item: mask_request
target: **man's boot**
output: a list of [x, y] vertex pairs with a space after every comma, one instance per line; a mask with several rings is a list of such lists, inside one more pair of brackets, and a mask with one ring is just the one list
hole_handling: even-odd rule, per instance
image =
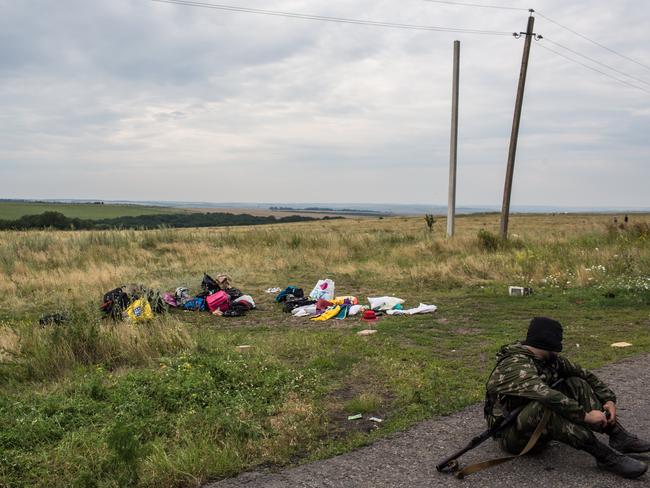
[[636, 478], [641, 476], [648, 470], [648, 464], [624, 455], [597, 440], [591, 441], [580, 448], [589, 453], [595, 458], [600, 469], [606, 470], [626, 478]]
[[622, 453], [641, 453], [650, 451], [650, 443], [641, 439], [627, 431], [617, 422], [614, 425], [605, 429], [605, 433], [609, 436], [609, 446]]

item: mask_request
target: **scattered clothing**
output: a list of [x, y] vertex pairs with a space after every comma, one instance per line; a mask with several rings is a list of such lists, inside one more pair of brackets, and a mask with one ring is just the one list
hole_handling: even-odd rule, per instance
[[370, 304], [370, 308], [375, 311], [380, 310], [385, 311], [390, 310], [394, 308], [398, 305], [404, 304], [404, 300], [400, 298], [388, 296], [384, 296], [380, 297], [367, 297]]
[[206, 311], [208, 310], [205, 298], [200, 297], [196, 297], [188, 300], [182, 305], [183, 310], [194, 311]]
[[237, 298], [233, 301], [234, 305], [239, 303], [248, 305], [250, 309], [254, 309], [256, 306], [252, 296], [248, 295], [243, 295], [238, 298]]
[[229, 296], [231, 301], [233, 301], [242, 296], [243, 296], [243, 294], [239, 289], [232, 287], [228, 287], [230, 288], [226, 288], [222, 291], [225, 291], [228, 295]]
[[302, 289], [295, 286], [289, 285], [275, 297], [275, 303], [282, 303], [290, 299], [295, 298], [300, 298], [304, 296], [304, 293]]
[[340, 297], [336, 297], [331, 301], [334, 303], [340, 305], [345, 304], [352, 305], [356, 305], [359, 303], [357, 297], [351, 296], [338, 296]]
[[348, 312], [348, 316], [354, 316], [356, 315], [363, 310], [364, 307], [360, 305], [351, 305]]
[[309, 320], [318, 321], [326, 321], [336, 316], [337, 316], [341, 309], [341, 307], [337, 305], [334, 305], [326, 310], [322, 313], [315, 317], [313, 317]]
[[314, 315], [317, 313], [317, 309], [315, 304], [311, 304], [309, 305], [301, 306], [296, 308], [291, 311], [292, 315], [296, 317], [302, 317]]
[[324, 299], [320, 299], [316, 301], [316, 306], [317, 310], [325, 310], [335, 305], [336, 304], [332, 302]]
[[348, 305], [340, 305], [340, 309], [339, 313], [333, 318], [340, 320], [344, 320], [346, 318], [347, 318], [350, 306]]
[[179, 305], [174, 295], [175, 294], [169, 293], [171, 292], [167, 292], [163, 294], [163, 300], [170, 306], [176, 309]]
[[296, 298], [290, 299], [284, 302], [283, 307], [283, 311], [286, 313], [290, 313], [295, 309], [306, 305], [310, 305], [316, 303], [315, 301], [308, 298], [303, 297], [301, 298]]
[[401, 309], [393, 309], [386, 312], [389, 315], [412, 315], [419, 314], [432, 313], [436, 311], [437, 307], [434, 305], [429, 305], [422, 303], [418, 307], [405, 310]]

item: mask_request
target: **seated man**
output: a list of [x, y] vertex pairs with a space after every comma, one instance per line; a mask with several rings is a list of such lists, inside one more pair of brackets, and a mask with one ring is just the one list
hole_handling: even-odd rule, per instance
[[[624, 429], [617, 420], [615, 394], [591, 372], [558, 355], [562, 348], [562, 327], [560, 323], [549, 318], [537, 317], [531, 321], [525, 342], [503, 346], [497, 355], [497, 363], [486, 385], [485, 417], [490, 427], [501, 420], [502, 416], [520, 406], [526, 404], [516, 420], [502, 430], [498, 437], [501, 448], [515, 455], [521, 452], [541, 420], [546, 409], [550, 409], [550, 417], [536, 446], [537, 450], [551, 440], [559, 441], [589, 453], [595, 458], [599, 467], [627, 478], [635, 478], [644, 474], [648, 468], [645, 463], [623, 454], [650, 451], [650, 443], [641, 440]], [[603, 443], [594, 435], [593, 431], [608, 434], [609, 446]]]

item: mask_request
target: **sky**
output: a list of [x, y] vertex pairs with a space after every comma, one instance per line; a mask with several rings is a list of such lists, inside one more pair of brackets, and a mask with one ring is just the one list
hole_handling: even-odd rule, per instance
[[[0, 198], [36, 198], [234, 202], [408, 203], [446, 205], [449, 169], [453, 40], [461, 40], [457, 205], [501, 205], [509, 141], [524, 40], [508, 35], [483, 35], [390, 28], [316, 21], [168, 4], [149, 0], [0, 0]], [[534, 30], [545, 38], [532, 44], [514, 176], [512, 205], [611, 207], [649, 207], [650, 147], [650, 2], [639, 0], [488, 0], [471, 0], [476, 4], [538, 9]], [[525, 31], [527, 11], [455, 6], [421, 0], [214, 0], [228, 5], [316, 15], [417, 25], [509, 32]], [[559, 56], [547, 47], [640, 88], [629, 86]], [[557, 22], [638, 62], [620, 57], [560, 27]], [[564, 49], [559, 44], [617, 70], [610, 69]]]

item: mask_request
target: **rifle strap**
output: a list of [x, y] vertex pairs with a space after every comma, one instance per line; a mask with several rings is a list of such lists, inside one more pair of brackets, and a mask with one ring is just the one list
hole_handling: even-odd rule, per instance
[[536, 445], [550, 418], [551, 410], [546, 408], [542, 417], [542, 418], [528, 441], [526, 445], [520, 453], [516, 455], [499, 458], [494, 459], [470, 465], [456, 472], [455, 475], [459, 480], [469, 475], [477, 472], [506, 462], [526, 454]]

